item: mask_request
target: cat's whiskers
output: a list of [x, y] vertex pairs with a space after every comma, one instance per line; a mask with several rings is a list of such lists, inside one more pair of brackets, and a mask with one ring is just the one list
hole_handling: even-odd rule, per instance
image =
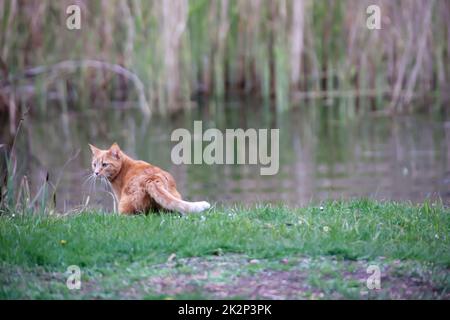
[[97, 188], [97, 181], [100, 181], [101, 186], [106, 190], [104, 191], [112, 190], [112, 187], [110, 182], [106, 177], [102, 175], [98, 176], [91, 172], [87, 176], [82, 184], [82, 186], [84, 186], [88, 183], [89, 194], [95, 193]]
[[105, 189], [107, 189], [106, 180], [105, 182], [106, 178], [102, 176], [100, 180], [102, 185]]
[[83, 178], [87, 178], [92, 175], [92, 172], [90, 171], [88, 172], [86, 172], [83, 176]]
[[85, 180], [82, 185], [84, 187], [86, 185], [88, 185], [88, 193], [91, 194], [92, 188], [92, 182], [94, 179], [94, 178], [92, 175], [90, 176], [86, 179]]
[[113, 190], [111, 182], [107, 179], [107, 186], [111, 189], [109, 190]]
[[93, 177], [93, 179], [91, 179], [90, 187], [90, 191], [89, 191], [91, 195], [94, 191], [95, 193], [96, 185], [97, 178], [94, 174]]
[[118, 201], [115, 194], [114, 194], [113, 190], [112, 185], [108, 178], [104, 177], [102, 177], [102, 182], [104, 182], [105, 186], [105, 192], [109, 194], [112, 197], [114, 205], [114, 212], [117, 212], [117, 209]]
[[82, 186], [86, 185], [86, 184], [91, 182], [91, 181], [94, 177], [92, 173], [90, 174], [86, 177], [84, 179], [84, 183], [83, 181]]

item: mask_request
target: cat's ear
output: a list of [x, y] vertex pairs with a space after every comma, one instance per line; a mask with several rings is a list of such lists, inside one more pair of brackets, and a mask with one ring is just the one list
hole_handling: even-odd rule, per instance
[[110, 147], [109, 151], [111, 155], [117, 159], [121, 158], [120, 157], [120, 150], [121, 152], [119, 145], [116, 143], [112, 143], [114, 144]]
[[101, 150], [100, 149], [96, 147], [91, 144], [89, 144], [91, 150], [93, 155], [97, 155], [99, 154]]

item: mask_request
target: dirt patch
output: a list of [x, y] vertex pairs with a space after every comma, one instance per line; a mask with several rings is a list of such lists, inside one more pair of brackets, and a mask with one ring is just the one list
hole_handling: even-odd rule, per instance
[[[284, 259], [277, 261], [255, 261], [238, 256], [207, 258], [194, 258], [177, 261], [177, 265], [183, 267], [184, 271], [180, 271], [174, 266], [168, 266], [173, 270], [169, 275], [152, 277], [139, 282], [138, 286], [141, 290], [137, 289], [136, 285], [126, 290], [132, 290], [136, 298], [142, 290], [147, 294], [152, 294], [156, 296], [170, 297], [187, 296], [192, 295], [215, 299], [237, 298], [254, 299], [377, 299], [383, 298], [394, 299], [415, 299], [420, 298], [437, 299], [450, 299], [450, 293], [446, 284], [449, 273], [448, 269], [430, 271], [415, 263], [405, 267], [406, 262], [394, 262], [379, 261], [381, 274], [381, 289], [370, 290], [367, 286], [367, 280], [370, 275], [367, 271], [368, 261], [355, 261], [339, 260], [333, 257]], [[421, 276], [414, 275], [416, 269], [420, 270]]]
[[[46, 298], [53, 299], [143, 299], [173, 299], [182, 298], [229, 299], [233, 298], [252, 299], [450, 299], [450, 269], [412, 261], [389, 260], [381, 258], [374, 261], [356, 260], [344, 260], [333, 256], [309, 257], [292, 257], [274, 260], [253, 259], [243, 255], [226, 255], [178, 259], [172, 254], [166, 263], [155, 265], [140, 264], [111, 268], [107, 274], [92, 271], [84, 273], [81, 290], [68, 290], [66, 286], [67, 275], [63, 273], [49, 272], [41, 268], [25, 269], [14, 267], [0, 266], [0, 283], [4, 290], [3, 295], [20, 299]], [[367, 279], [371, 274], [366, 271], [369, 265], [379, 265], [381, 290], [370, 290], [367, 286]]]

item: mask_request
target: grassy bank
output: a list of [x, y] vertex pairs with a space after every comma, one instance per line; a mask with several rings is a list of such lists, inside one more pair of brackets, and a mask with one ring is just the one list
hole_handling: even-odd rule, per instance
[[[0, 217], [0, 298], [184, 298], [188, 297], [305, 298], [450, 298], [450, 271], [450, 209], [427, 203], [417, 206], [389, 202], [383, 203], [366, 200], [357, 200], [347, 202], [334, 202], [298, 209], [262, 206], [249, 209], [239, 208], [215, 209], [201, 216], [153, 215], [128, 217], [102, 213], [88, 212], [65, 217], [4, 215]], [[382, 290], [368, 291], [366, 284], [367, 274], [366, 269], [371, 263], [381, 266]], [[78, 265], [82, 272], [82, 289], [71, 291], [67, 289], [65, 271], [69, 265]]]

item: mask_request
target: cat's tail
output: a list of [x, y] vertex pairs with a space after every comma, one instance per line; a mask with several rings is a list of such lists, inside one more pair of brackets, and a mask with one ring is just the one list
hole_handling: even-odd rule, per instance
[[196, 213], [201, 212], [210, 208], [210, 204], [206, 201], [192, 202], [185, 201], [174, 196], [166, 189], [162, 183], [158, 183], [158, 180], [148, 184], [148, 191], [151, 197], [162, 207], [168, 210], [181, 212], [182, 213]]
[[198, 213], [208, 209], [212, 206], [206, 201], [191, 202], [180, 200], [186, 205], [187, 203], [187, 211], [183, 213]]

